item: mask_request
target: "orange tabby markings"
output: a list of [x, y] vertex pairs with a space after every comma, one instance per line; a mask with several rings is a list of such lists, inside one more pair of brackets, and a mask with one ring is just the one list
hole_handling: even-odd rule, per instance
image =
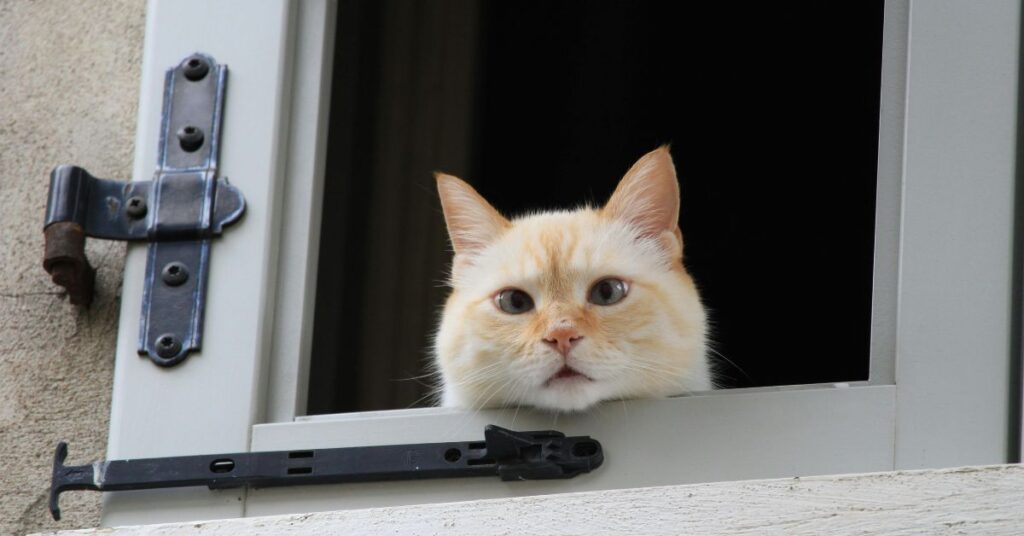
[[[660, 397], [711, 389], [712, 383], [706, 353], [706, 318], [697, 290], [682, 263], [683, 241], [678, 227], [679, 189], [670, 154], [665, 146], [643, 156], [626, 174], [608, 203], [602, 209], [582, 208], [570, 211], [553, 211], [506, 220], [463, 180], [438, 173], [438, 187], [455, 254], [450, 283], [453, 290], [445, 305], [435, 342], [435, 359], [443, 381], [442, 405], [468, 408], [525, 405], [554, 410], [583, 410], [603, 400], [642, 397]], [[609, 277], [627, 282], [624, 298], [607, 306], [588, 301], [594, 284]], [[519, 289], [532, 297], [533, 309], [504, 312], [493, 298], [505, 289]]]

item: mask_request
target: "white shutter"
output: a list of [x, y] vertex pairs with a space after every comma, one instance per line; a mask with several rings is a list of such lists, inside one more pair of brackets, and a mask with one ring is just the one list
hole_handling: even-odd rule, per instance
[[109, 494], [104, 508], [105, 525], [405, 504], [691, 482], [993, 463], [1010, 461], [1015, 397], [1020, 378], [1010, 378], [1014, 344], [1013, 247], [1020, 24], [1020, 5], [1017, 1], [889, 0], [885, 11], [870, 382], [724, 391], [682, 398], [605, 405], [590, 414], [556, 417], [530, 412], [427, 409], [294, 418], [302, 413], [319, 228], [318, 195], [321, 185], [334, 15], [333, 1], [152, 1], [148, 15], [135, 179], [149, 179], [154, 165], [163, 71], [193, 51], [204, 51], [230, 67], [220, 171], [243, 190], [250, 205], [246, 217], [213, 245], [204, 351], [173, 370], [158, 369], [135, 353], [144, 247], [131, 245], [125, 275], [110, 436], [109, 458], [481, 439], [483, 424], [494, 423], [520, 429], [549, 428], [596, 437], [606, 446], [606, 464], [593, 473], [567, 481], [506, 483], [486, 478], [219, 492], [196, 489]]

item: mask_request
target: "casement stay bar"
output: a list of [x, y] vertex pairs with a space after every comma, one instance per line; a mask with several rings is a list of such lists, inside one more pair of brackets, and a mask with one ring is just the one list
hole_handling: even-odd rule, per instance
[[67, 466], [63, 464], [68, 452], [67, 443], [62, 441], [57, 446], [53, 468], [49, 506], [55, 520], [60, 520], [59, 497], [63, 491], [74, 490], [114, 491], [196, 486], [218, 489], [380, 481], [467, 477], [497, 475], [503, 480], [538, 480], [571, 478], [599, 467], [604, 462], [601, 443], [587, 436], [566, 437], [563, 433], [555, 431], [516, 432], [489, 424], [484, 431], [485, 441], [395, 445], [207, 455], [127, 460], [101, 461], [86, 465]]

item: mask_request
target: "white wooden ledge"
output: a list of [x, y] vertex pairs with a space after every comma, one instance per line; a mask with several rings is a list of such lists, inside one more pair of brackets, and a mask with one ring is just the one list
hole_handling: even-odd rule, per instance
[[224, 520], [68, 531], [50, 534], [73, 535], [220, 535], [435, 534], [439, 535], [528, 534], [706, 534], [763, 535], [923, 534], [1024, 535], [1024, 468], [1018, 464], [947, 469], [714, 483], [527, 497]]

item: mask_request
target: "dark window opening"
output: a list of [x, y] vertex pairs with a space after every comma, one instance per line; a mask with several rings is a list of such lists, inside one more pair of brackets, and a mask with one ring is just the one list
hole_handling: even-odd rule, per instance
[[431, 173], [439, 169], [464, 177], [504, 214], [604, 201], [634, 159], [662, 143], [671, 143], [681, 182], [686, 264], [700, 287], [713, 324], [717, 369], [724, 386], [737, 387], [865, 380], [868, 372], [883, 2], [788, 3], [521, 2], [342, 0], [339, 7], [308, 413], [312, 414], [424, 406], [430, 339], [446, 290], [441, 286], [450, 255]]

